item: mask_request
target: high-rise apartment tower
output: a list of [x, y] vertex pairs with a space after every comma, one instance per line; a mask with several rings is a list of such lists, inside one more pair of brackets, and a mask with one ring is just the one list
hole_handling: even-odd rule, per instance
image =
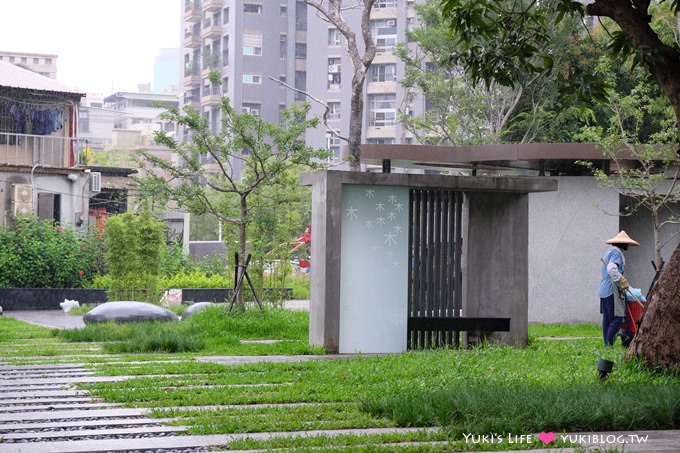
[[[182, 0], [182, 17], [183, 37], [181, 53], [183, 72], [180, 103], [191, 105], [204, 114], [213, 129], [219, 128], [220, 119], [219, 104], [221, 95], [229, 97], [235, 109], [251, 113], [271, 122], [278, 121], [280, 111], [295, 102], [310, 101], [314, 114], [321, 116], [324, 108], [304, 94], [305, 92], [329, 105], [329, 126], [343, 135], [347, 133], [350, 107], [350, 90], [353, 70], [345, 49], [345, 38], [304, 1], [290, 0], [271, 1], [257, 0]], [[418, 112], [417, 99], [408, 96], [398, 82], [404, 66], [393, 52], [398, 42], [406, 42], [405, 31], [415, 21], [414, 0], [376, 0], [372, 14], [371, 29], [378, 51], [366, 79], [363, 132], [365, 143], [410, 143], [413, 137], [398, 124], [398, 111], [405, 113]], [[313, 146], [330, 148], [339, 157], [343, 142], [322, 125], [306, 134], [307, 143]], [[360, 9], [342, 12], [359, 37]], [[222, 85], [210, 84], [209, 74], [216, 70], [222, 79]]]

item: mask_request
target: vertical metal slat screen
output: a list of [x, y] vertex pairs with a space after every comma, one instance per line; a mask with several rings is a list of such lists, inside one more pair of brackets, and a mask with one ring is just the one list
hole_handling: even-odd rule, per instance
[[462, 215], [463, 193], [438, 189], [411, 189], [410, 194], [410, 216], [409, 241], [410, 259], [408, 297], [409, 316], [408, 329], [408, 349], [422, 349], [453, 345], [458, 347], [460, 332], [441, 328], [428, 327], [427, 319], [460, 317], [462, 290], [461, 258], [462, 238]]

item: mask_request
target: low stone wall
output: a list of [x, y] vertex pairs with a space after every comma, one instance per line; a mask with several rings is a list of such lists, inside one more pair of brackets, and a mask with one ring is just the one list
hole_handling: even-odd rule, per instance
[[[5, 311], [32, 310], [58, 310], [62, 308], [58, 305], [66, 299], [77, 301], [81, 304], [97, 304], [109, 301], [105, 289], [92, 289], [72, 288], [68, 289], [56, 288], [0, 288], [0, 306]], [[234, 290], [230, 288], [191, 288], [182, 290], [182, 302], [187, 304], [198, 302], [213, 302], [222, 303], [230, 300]], [[265, 288], [258, 296], [265, 300], [292, 300], [292, 288]]]
[[94, 304], [106, 302], [107, 298], [106, 290], [100, 289], [64, 288], [0, 288], [0, 304], [4, 311], [31, 310], [58, 310], [62, 308], [58, 305], [66, 299], [75, 300], [82, 304]]

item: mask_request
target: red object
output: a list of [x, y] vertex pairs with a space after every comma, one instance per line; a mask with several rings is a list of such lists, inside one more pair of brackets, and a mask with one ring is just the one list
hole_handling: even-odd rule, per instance
[[631, 301], [627, 301], [627, 305], [628, 307], [626, 315], [626, 319], [624, 323], [621, 328], [621, 332], [626, 332], [631, 334], [635, 334], [638, 329], [638, 323], [641, 317], [644, 310], [645, 302]]
[[310, 267], [310, 263], [308, 260], [304, 260], [302, 259], [300, 260], [299, 261], [299, 267], [302, 268], [308, 268]]

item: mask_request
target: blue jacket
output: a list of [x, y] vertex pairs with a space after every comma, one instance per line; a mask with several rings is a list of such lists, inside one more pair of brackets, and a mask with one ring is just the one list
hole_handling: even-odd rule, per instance
[[[599, 287], [599, 298], [605, 298], [611, 296], [614, 290], [612, 281], [607, 271], [607, 266], [604, 264], [601, 265], [601, 281]], [[607, 264], [612, 263], [616, 264], [620, 273], [624, 274], [624, 259], [620, 250], [615, 247], [611, 247], [604, 256], [603, 259]]]

